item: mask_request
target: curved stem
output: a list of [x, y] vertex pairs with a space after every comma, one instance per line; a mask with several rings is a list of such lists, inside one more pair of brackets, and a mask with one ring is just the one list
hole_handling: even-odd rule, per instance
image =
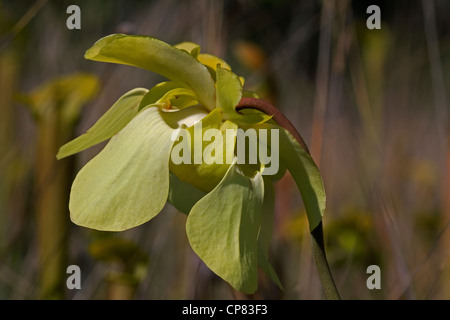
[[304, 141], [301, 136], [290, 121], [276, 108], [269, 103], [263, 100], [249, 97], [243, 97], [239, 103], [236, 107], [236, 111], [240, 112], [239, 111], [243, 109], [255, 109], [260, 111], [268, 115], [273, 115], [272, 119], [291, 133], [299, 143], [306, 152], [309, 153], [308, 147]]
[[[339, 300], [340, 296], [332, 276], [326, 256], [324, 242], [322, 222], [320, 222], [318, 226], [311, 231], [313, 256], [315, 261], [319, 276], [327, 298], [331, 300]], [[277, 109], [269, 103], [263, 100], [249, 97], [244, 97], [236, 107], [236, 111], [239, 111], [243, 109], [256, 109], [268, 115], [272, 115], [274, 120], [282, 127], [289, 131], [294, 137], [303, 149], [309, 154], [307, 146], [301, 136], [289, 120]]]
[[327, 260], [325, 250], [323, 232], [322, 221], [316, 228], [311, 231], [312, 241], [312, 248], [313, 254], [318, 271], [319, 276], [326, 295], [329, 300], [340, 300], [340, 296], [331, 273]]

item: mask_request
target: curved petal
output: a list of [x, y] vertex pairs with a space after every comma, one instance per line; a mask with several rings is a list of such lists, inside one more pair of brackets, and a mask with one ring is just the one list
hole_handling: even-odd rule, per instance
[[211, 270], [228, 282], [237, 290], [249, 294], [255, 292], [258, 286], [257, 275], [257, 238], [261, 223], [261, 207], [263, 202], [264, 192], [263, 179], [259, 172], [252, 178], [245, 176], [238, 171], [237, 166], [234, 162], [220, 183], [209, 193], [194, 205], [188, 216], [186, 225], [188, 238], [192, 248]]
[[228, 116], [239, 116], [235, 110], [235, 106], [241, 101], [243, 89], [241, 83], [238, 77], [231, 71], [221, 67], [217, 67], [216, 82], [216, 89], [217, 93], [216, 98], [216, 107], [220, 109]]
[[230, 66], [223, 60], [213, 55], [209, 54], [199, 54], [197, 57], [198, 61], [202, 63], [207, 68], [215, 82], [217, 79], [217, 74], [216, 76], [217, 68], [221, 67], [228, 70], [231, 70]]
[[150, 89], [148, 91], [144, 96], [141, 101], [138, 109], [140, 110], [149, 105], [155, 103], [160, 99], [168, 92], [173, 89], [180, 88], [180, 85], [172, 81], [166, 81], [157, 84]]
[[174, 130], [164, 122], [157, 107], [150, 107], [142, 111], [124, 128], [114, 136], [103, 150], [80, 170], [73, 183], [70, 198], [69, 207], [72, 221], [77, 224], [99, 230], [120, 231], [137, 226], [149, 220], [160, 212], [167, 199], [169, 187], [169, 159], [172, 146], [171, 135]]
[[219, 65], [223, 68], [228, 69], [226, 70], [231, 70], [231, 67], [223, 60], [213, 55], [204, 53], [198, 55], [197, 58], [201, 63], [215, 71], [217, 69], [217, 65]]
[[192, 90], [184, 88], [177, 88], [169, 91], [162, 97], [159, 99], [157, 103], [162, 103], [166, 109], [171, 109], [176, 108], [181, 109], [198, 104], [198, 98]]
[[138, 109], [140, 110], [149, 105], [156, 104], [160, 104], [167, 109], [172, 109], [172, 107], [179, 109], [181, 109], [198, 104], [198, 98], [194, 91], [180, 86], [176, 83], [172, 81], [169, 81], [160, 83], [153, 87], [145, 94], [140, 103]]
[[185, 41], [187, 42], [182, 42], [175, 45], [173, 46], [175, 47], [186, 51], [192, 55], [192, 56], [197, 58], [201, 49], [201, 47], [197, 44], [193, 42]]
[[134, 116], [138, 113], [138, 107], [142, 99], [148, 90], [141, 88], [136, 88], [123, 95], [113, 105], [86, 133], [67, 143], [60, 148], [56, 158], [59, 159], [75, 154], [110, 138], [118, 132], [129, 123]]
[[238, 123], [251, 124], [268, 121], [272, 117], [261, 112], [253, 110], [242, 110], [240, 113], [235, 110], [243, 95], [243, 88], [239, 77], [229, 70], [218, 66], [216, 72], [216, 106], [224, 112], [224, 118]]
[[202, 104], [211, 109], [214, 108], [215, 100], [215, 93], [214, 82], [207, 68], [194, 57], [185, 50], [176, 48], [164, 42], [154, 38], [146, 36], [139, 36], [119, 34], [112, 34], [99, 40], [89, 49], [85, 52], [85, 58], [91, 60], [123, 64], [130, 65], [146, 69], [159, 74], [185, 87], [193, 90], [198, 96]]

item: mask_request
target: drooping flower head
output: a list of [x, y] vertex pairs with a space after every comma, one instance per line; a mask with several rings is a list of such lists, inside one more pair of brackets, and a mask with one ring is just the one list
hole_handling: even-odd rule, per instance
[[291, 173], [301, 192], [312, 231], [320, 223], [325, 206], [325, 196], [321, 177], [305, 146], [286, 127], [277, 123], [275, 113], [261, 111], [245, 101], [255, 102], [257, 95], [243, 89], [243, 79], [234, 74], [228, 64], [219, 58], [209, 54], [201, 53], [198, 45], [188, 42], [173, 46], [151, 37], [115, 34], [100, 39], [85, 53], [85, 58], [97, 61], [125, 64], [150, 70], [166, 77], [168, 81], [160, 83], [149, 89], [137, 88], [126, 93], [84, 134], [61, 147], [57, 157], [62, 158], [79, 152], [103, 141], [110, 139], [105, 148], [79, 171], [72, 185], [69, 207], [72, 221], [79, 225], [99, 230], [120, 231], [143, 224], [157, 215], [168, 201], [187, 216], [186, 231], [191, 247], [210, 269], [240, 291], [247, 293], [255, 292], [258, 284], [257, 275], [258, 266], [281, 287], [279, 279], [268, 261], [268, 253], [272, 230], [274, 194], [272, 180], [279, 178], [286, 169]]

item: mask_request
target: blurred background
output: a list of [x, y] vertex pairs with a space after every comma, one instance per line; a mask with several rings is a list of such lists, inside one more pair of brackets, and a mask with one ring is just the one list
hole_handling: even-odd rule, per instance
[[[307, 221], [300, 195], [289, 173], [277, 182], [274, 233], [270, 257], [284, 287], [282, 292], [261, 273], [259, 290], [251, 297], [240, 294], [206, 268], [189, 247], [185, 230], [186, 217], [169, 205], [155, 218], [142, 226], [121, 233], [101, 232], [79, 227], [70, 222], [67, 205], [70, 186], [76, 172], [105, 145], [99, 145], [67, 159], [55, 161], [58, 147], [87, 130], [122, 94], [135, 87], [150, 88], [161, 80], [159, 76], [137, 68], [84, 60], [84, 52], [99, 38], [116, 32], [149, 35], [172, 44], [184, 41], [200, 43], [203, 52], [212, 53], [226, 60], [237, 74], [246, 77], [246, 89], [253, 90], [282, 110], [302, 134], [323, 176], [327, 197], [327, 210], [324, 219], [325, 242], [330, 266], [343, 299], [450, 299], [450, 151], [449, 136], [450, 34], [450, 2], [445, 0], [378, 1], [320, 0], [244, 0], [62, 1], [50, 0], [24, 1], [0, 0], [0, 299], [324, 299], [312, 256]], [[68, 30], [66, 8], [73, 3], [81, 8], [81, 30]], [[375, 3], [381, 8], [381, 29], [368, 30], [366, 8]], [[81, 272], [81, 290], [67, 290], [68, 265], [79, 265]], [[381, 272], [381, 289], [369, 290], [366, 285], [369, 265], [379, 265]]]

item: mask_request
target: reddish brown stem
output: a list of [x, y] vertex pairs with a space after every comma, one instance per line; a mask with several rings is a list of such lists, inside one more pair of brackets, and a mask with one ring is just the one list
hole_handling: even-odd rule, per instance
[[268, 115], [272, 115], [274, 121], [287, 130], [297, 141], [305, 151], [309, 154], [309, 151], [307, 146], [303, 139], [291, 122], [276, 108], [268, 102], [261, 99], [254, 98], [248, 97], [243, 97], [239, 103], [236, 107], [236, 112], [245, 109], [255, 109], [260, 111]]

